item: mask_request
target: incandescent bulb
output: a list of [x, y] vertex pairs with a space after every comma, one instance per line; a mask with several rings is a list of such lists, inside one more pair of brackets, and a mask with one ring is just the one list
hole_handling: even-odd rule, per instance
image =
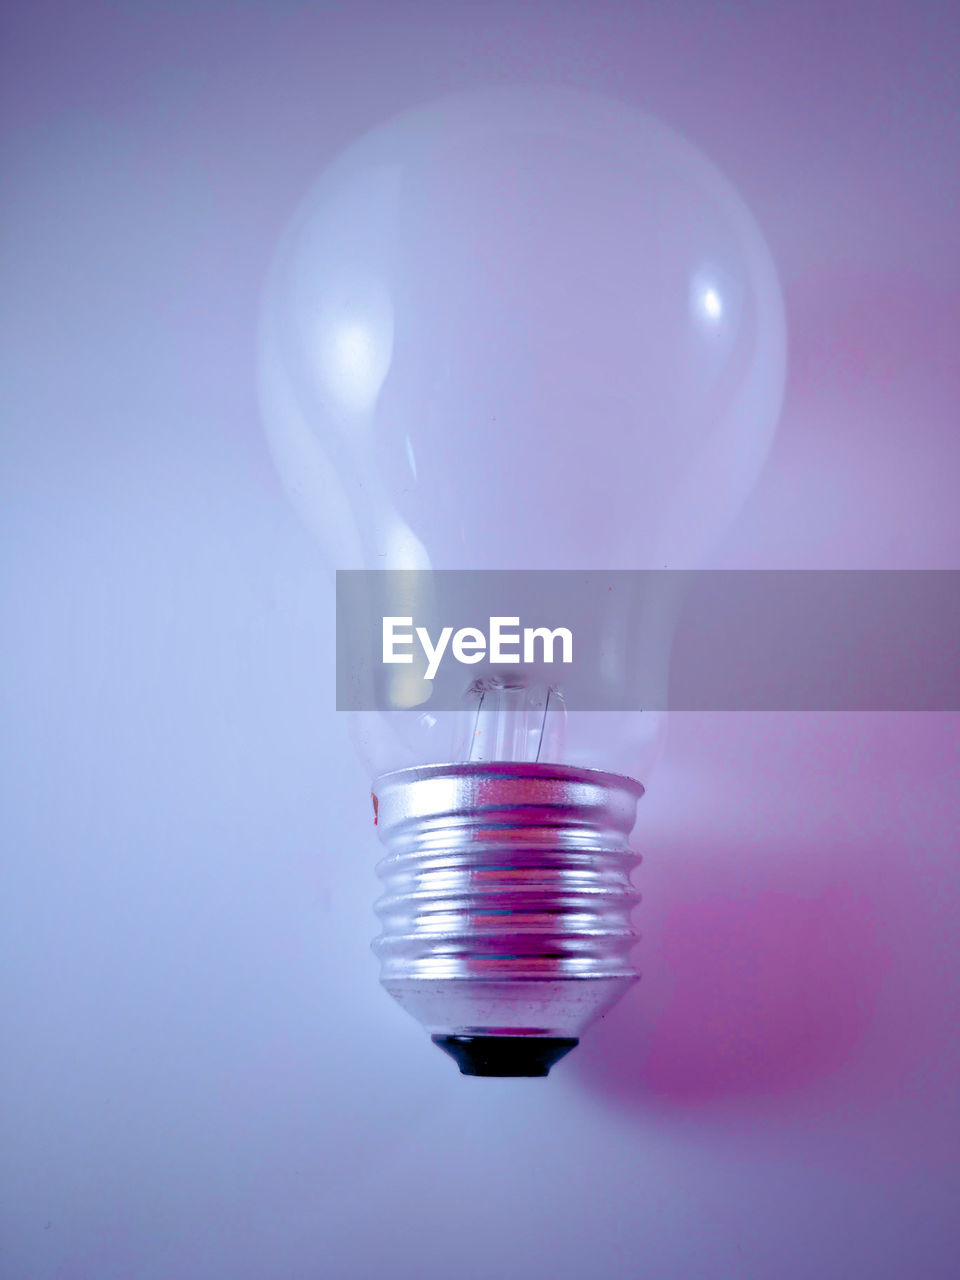
[[[784, 381], [785, 333], [781, 295], [765, 241], [739, 196], [713, 165], [677, 135], [635, 109], [597, 97], [559, 90], [517, 89], [454, 96], [403, 115], [361, 138], [328, 168], [292, 220], [270, 274], [261, 329], [260, 390], [272, 452], [293, 499], [337, 570], [678, 569], [699, 567], [736, 514], [759, 473], [776, 424]], [[400, 668], [385, 707], [356, 714], [357, 738], [377, 780], [381, 835], [388, 846], [379, 950], [386, 987], [474, 1074], [540, 1074], [632, 980], [628, 835], [660, 725], [652, 714], [565, 709], [563, 682], [523, 673], [507, 681], [494, 663], [463, 669], [463, 714], [439, 706]], [[666, 672], [676, 600], [645, 610], [642, 636], [614, 606], [596, 660], [599, 678], [627, 693], [641, 668]]]

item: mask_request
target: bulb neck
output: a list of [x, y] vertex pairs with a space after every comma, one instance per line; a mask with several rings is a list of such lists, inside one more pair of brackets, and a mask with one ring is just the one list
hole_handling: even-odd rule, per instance
[[380, 960], [382, 985], [458, 1063], [464, 1075], [545, 1075], [554, 1061], [574, 1046], [583, 1030], [620, 998], [638, 976], [630, 954], [638, 940], [629, 917], [639, 899], [629, 877], [640, 860], [627, 843], [643, 788], [633, 779], [600, 771], [539, 763], [477, 762], [406, 769], [382, 776], [374, 783], [379, 834], [388, 852], [377, 868], [385, 890], [375, 907], [383, 928], [373, 947]]

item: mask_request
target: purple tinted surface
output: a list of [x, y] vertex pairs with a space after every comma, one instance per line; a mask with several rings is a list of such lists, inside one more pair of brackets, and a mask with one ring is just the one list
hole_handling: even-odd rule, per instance
[[382, 4], [8, 4], [2, 17], [3, 309], [3, 774], [0, 1273], [21, 1279], [337, 1277], [954, 1276], [958, 1249], [958, 718], [945, 715], [679, 715], [639, 817], [645, 981], [546, 1082], [465, 1080], [378, 988], [372, 954], [375, 845], [364, 775], [332, 710], [332, 583], [280, 491], [258, 421], [253, 366], [260, 285], [276, 238], [294, 203], [335, 149], [392, 111], [452, 89], [533, 77], [607, 92], [638, 104], [692, 138], [744, 192], [777, 257], [787, 303], [792, 355], [783, 425], [762, 483], [724, 547], [720, 563], [738, 567], [956, 567], [960, 300], [957, 18], [946, 4]]

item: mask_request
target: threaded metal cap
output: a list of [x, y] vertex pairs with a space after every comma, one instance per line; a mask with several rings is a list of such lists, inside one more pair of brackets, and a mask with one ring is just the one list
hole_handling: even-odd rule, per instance
[[509, 1070], [510, 1062], [531, 1067], [534, 1040], [563, 1042], [566, 1052], [589, 1023], [612, 1006], [638, 976], [630, 955], [637, 940], [629, 917], [639, 898], [629, 879], [640, 858], [627, 845], [643, 786], [621, 775], [557, 765], [507, 762], [438, 765], [387, 773], [375, 783], [379, 833], [388, 853], [377, 867], [385, 892], [375, 906], [383, 928], [373, 947], [381, 962], [381, 983], [459, 1062], [465, 1041], [480, 1046], [466, 1055], [467, 1066], [496, 1039], [528, 1038], [527, 1053], [518, 1045], [497, 1045], [498, 1069], [465, 1072], [469, 1074], [546, 1074], [550, 1061], [537, 1070]]

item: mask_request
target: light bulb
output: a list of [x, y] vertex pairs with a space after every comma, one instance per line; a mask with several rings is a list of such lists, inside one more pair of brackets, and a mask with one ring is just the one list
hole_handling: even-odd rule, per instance
[[[336, 569], [681, 569], [701, 566], [755, 482], [776, 425], [784, 381], [785, 331], [781, 294], [766, 243], [740, 197], [711, 163], [675, 133], [631, 107], [590, 95], [551, 89], [501, 89], [451, 97], [404, 114], [361, 138], [332, 163], [308, 195], [281, 242], [268, 284], [261, 327], [260, 382], [265, 421], [275, 460], [296, 505]], [[491, 663], [463, 669], [463, 714], [405, 695], [401, 668], [390, 710], [357, 712], [353, 727], [372, 774], [382, 840], [381, 981], [470, 1075], [541, 1075], [634, 980], [630, 832], [662, 725], [651, 713], [565, 710], [563, 680], [523, 674], [512, 680]], [[676, 602], [669, 592], [640, 611], [612, 605], [601, 627], [596, 678], [627, 693], [641, 673], [665, 681]]]

